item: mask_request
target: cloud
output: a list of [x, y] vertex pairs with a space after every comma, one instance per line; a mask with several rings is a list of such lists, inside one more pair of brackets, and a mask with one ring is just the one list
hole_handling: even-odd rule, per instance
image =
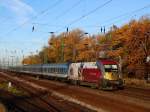
[[22, 1], [24, 0], [0, 0], [0, 5], [1, 5], [9, 10], [14, 13], [19, 24], [25, 23], [24, 22], [29, 20], [31, 15], [34, 15], [35, 13], [34, 9], [29, 5], [24, 2]]

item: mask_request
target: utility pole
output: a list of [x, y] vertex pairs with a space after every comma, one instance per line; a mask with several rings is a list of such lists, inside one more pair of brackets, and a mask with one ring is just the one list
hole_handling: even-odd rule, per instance
[[8, 57], [8, 69], [9, 67], [9, 55]]
[[0, 70], [2, 65], [1, 59], [0, 57]]
[[120, 55], [119, 58], [119, 64], [120, 74], [120, 78], [124, 77], [122, 75], [122, 59]]
[[62, 39], [61, 44], [61, 62], [65, 61], [64, 60], [64, 39]]
[[33, 52], [30, 52], [31, 56], [30, 60], [30, 64], [33, 64], [32, 61]]
[[65, 32], [64, 37], [63, 39], [62, 37], [61, 46], [61, 62], [64, 62], [64, 46], [65, 48], [64, 39], [65, 38], [67, 37], [69, 30], [68, 26], [66, 29], [66, 34]]
[[24, 54], [23, 50], [21, 51], [22, 55], [22, 62], [21, 62], [24, 66]]
[[15, 59], [15, 66], [17, 66], [17, 51], [15, 49], [14, 53]]
[[12, 60], [12, 66], [13, 68], [14, 59], [13, 61], [14, 56], [11, 56]]
[[4, 69], [5, 59], [6, 58], [2, 58], [2, 69]]
[[48, 50], [45, 46], [44, 55], [44, 63], [47, 64], [47, 59], [48, 61], [47, 57], [49, 57], [47, 55], [48, 51], [46, 50]]
[[6, 62], [5, 63], [8, 69], [9, 65], [9, 58], [8, 51], [9, 50], [5, 49], [5, 53], [6, 57], [5, 55], [6, 58]]

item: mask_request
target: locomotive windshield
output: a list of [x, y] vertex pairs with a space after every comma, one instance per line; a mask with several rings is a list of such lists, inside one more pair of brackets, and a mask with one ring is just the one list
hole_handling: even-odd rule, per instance
[[104, 68], [106, 72], [114, 71], [118, 71], [118, 66], [116, 65], [104, 65]]

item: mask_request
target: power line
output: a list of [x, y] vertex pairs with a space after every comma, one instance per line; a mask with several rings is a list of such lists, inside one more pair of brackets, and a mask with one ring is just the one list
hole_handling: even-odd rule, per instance
[[45, 14], [48, 13], [49, 10], [55, 7], [59, 4], [65, 0], [57, 0], [54, 4], [46, 8], [45, 10], [41, 11], [40, 15], [41, 14]]
[[[54, 19], [55, 21], [60, 19], [62, 17], [69, 13], [70, 11], [79, 5], [80, 5], [80, 3], [84, 0], [80, 0], [78, 1], [70, 7], [62, 12], [61, 14], [57, 15]], [[61, 25], [49, 25], [49, 23], [42, 23], [44, 24], [35, 22], [33, 24], [39, 25], [43, 25], [53, 27], [65, 27]]]
[[[65, 28], [77, 22], [86, 17], [95, 12], [101, 8], [103, 8], [103, 7], [113, 1], [111, 0], [108, 1], [104, 3], [105, 4], [100, 5], [94, 9], [85, 14], [78, 18], [74, 20], [67, 25], [65, 25], [67, 26], [63, 28]], [[62, 28], [58, 30], [55, 32], [60, 32], [58, 31], [62, 30]]]
[[[35, 22], [31, 24], [36, 25], [43, 26], [54, 27], [58, 27], [56, 28], [60, 27], [63, 28], [67, 26], [61, 25], [57, 25], [46, 23], [41, 23]], [[83, 27], [93, 28], [96, 27], [102, 27], [99, 25], [83, 25], [85, 26], [80, 26]]]
[[17, 41], [17, 44], [11, 41], [0, 41], [1, 44], [10, 44], [8, 45], [13, 44], [18, 45], [23, 44], [21, 45], [26, 44], [44, 44], [40, 41]]
[[[147, 5], [141, 8], [128, 12], [125, 13], [120, 15], [107, 20], [103, 22], [104, 23], [102, 24], [107, 23], [111, 21], [116, 20], [116, 21], [111, 23], [111, 24], [106, 24], [102, 26], [108, 26], [114, 23], [121, 21], [120, 20], [121, 19], [119, 18], [125, 17], [128, 18], [125, 16], [130, 16], [134, 14], [132, 13], [136, 13], [148, 8], [150, 8], [150, 4], [148, 5]], [[99, 28], [103, 27], [97, 24], [96, 25], [92, 25], [82, 26], [85, 27], [101, 27]], [[118, 20], [115, 19], [119, 19], [119, 20]], [[125, 19], [126, 18], [124, 18], [124, 19]]]
[[13, 19], [12, 17], [4, 17], [0, 22], [0, 24], [2, 24], [6, 22], [8, 20], [10, 20], [10, 18]]
[[7, 33], [5, 34], [8, 34], [17, 30], [21, 27], [28, 23], [31, 19], [36, 19], [40, 16], [47, 13], [47, 11], [48, 11], [53, 8], [57, 6], [57, 5], [63, 1], [64, 0], [57, 0], [54, 4], [48, 7], [40, 12], [35, 16], [34, 16], [30, 19], [26, 21], [20, 25], [14, 28]]
[[46, 23], [41, 23], [35, 22], [31, 24], [36, 25], [45, 26], [54, 27], [65, 27], [62, 25], [57, 25]]
[[[150, 8], [150, 4], [148, 5], [147, 5], [141, 8], [134, 10], [130, 12], [125, 13], [120, 15], [107, 20], [101, 23], [107, 23], [117, 19], [121, 19], [120, 18], [128, 16], [133, 15], [133, 13], [136, 13], [148, 8]], [[106, 24], [108, 25], [104, 25], [107, 26], [111, 24]], [[118, 20], [117, 21], [118, 23]], [[114, 22], [113, 21], [113, 23], [114, 23]]]
[[[132, 15], [132, 14], [143, 10], [150, 7], [150, 3], [149, 5], [147, 5], [141, 8], [128, 12], [125, 13], [118, 16], [112, 18], [105, 21], [104, 22], [104, 23], [109, 22], [113, 20], [115, 20], [123, 17]], [[68, 26], [56, 25], [51, 25], [47, 23], [34, 23], [32, 24], [39, 25], [44, 25], [52, 27], [61, 27], [63, 29], [67, 27]], [[85, 26], [81, 26], [84, 27], [91, 27], [89, 28], [94, 27], [96, 28], [97, 27], [98, 28], [99, 27], [103, 27], [99, 25], [87, 25]], [[108, 26], [112, 24], [107, 24], [103, 25], [104, 26]], [[119, 20], [115, 21], [115, 22], [119, 22], [121, 20], [117, 21]], [[47, 30], [46, 34], [48, 32]], [[113, 23], [114, 23], [114, 22], [113, 21]]]
[[55, 17], [55, 20], [58, 20], [59, 19], [68, 13], [73, 9], [79, 5], [83, 0], [80, 0], [78, 1], [69, 8], [64, 11], [59, 15]]

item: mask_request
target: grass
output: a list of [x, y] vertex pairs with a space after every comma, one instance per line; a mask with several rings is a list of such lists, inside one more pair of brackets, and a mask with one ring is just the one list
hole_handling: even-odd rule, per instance
[[25, 92], [17, 88], [13, 85], [10, 87], [8, 87], [8, 82], [0, 82], [0, 89], [3, 89], [9, 92], [18, 96], [21, 96], [27, 94]]
[[141, 88], [145, 88], [150, 89], [150, 83], [147, 83], [146, 80], [142, 80], [133, 78], [124, 78], [125, 82], [125, 85], [135, 87]]

